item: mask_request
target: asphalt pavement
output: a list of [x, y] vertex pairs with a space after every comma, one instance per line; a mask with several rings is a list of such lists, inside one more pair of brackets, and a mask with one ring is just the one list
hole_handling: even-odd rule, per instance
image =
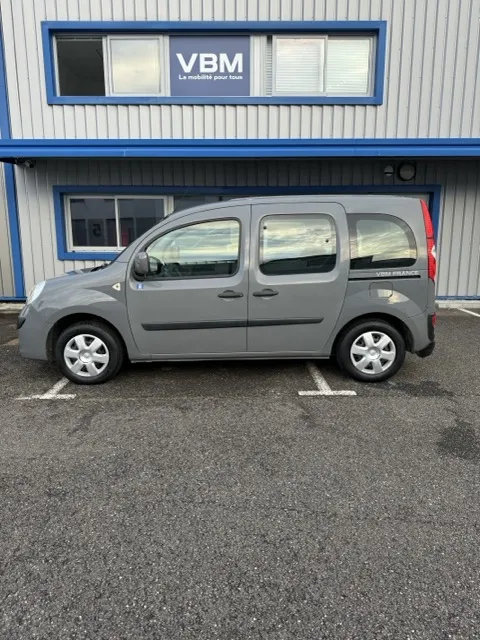
[[364, 386], [341, 376], [331, 363], [318, 363], [319, 370], [332, 390], [352, 390], [358, 395], [301, 397], [298, 392], [317, 388], [304, 362], [131, 365], [112, 383], [90, 388], [68, 384], [58, 392], [68, 399], [38, 399], [60, 381], [60, 374], [48, 365], [21, 360], [15, 338], [14, 316], [0, 317], [0, 639], [32, 639], [287, 640], [468, 639], [480, 638], [480, 505], [480, 367], [480, 319], [457, 310], [439, 312], [437, 351], [426, 361], [409, 355], [404, 368], [390, 383]]

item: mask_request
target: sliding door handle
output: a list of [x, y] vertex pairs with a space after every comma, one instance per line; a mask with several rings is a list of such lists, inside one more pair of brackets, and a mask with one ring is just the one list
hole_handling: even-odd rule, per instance
[[241, 298], [245, 295], [241, 292], [236, 292], [232, 290], [227, 290], [217, 295], [219, 298], [226, 299], [230, 299]]
[[273, 297], [279, 294], [279, 292], [272, 289], [264, 289], [261, 291], [257, 291], [252, 294], [255, 297]]

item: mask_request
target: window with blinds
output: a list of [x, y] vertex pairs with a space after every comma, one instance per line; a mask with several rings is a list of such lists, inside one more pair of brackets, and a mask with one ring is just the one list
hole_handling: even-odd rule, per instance
[[265, 86], [267, 95], [309, 95], [342, 96], [369, 96], [373, 94], [374, 58], [375, 41], [373, 36], [331, 36], [327, 35], [309, 36], [271, 36], [267, 37], [265, 60], [266, 68]]

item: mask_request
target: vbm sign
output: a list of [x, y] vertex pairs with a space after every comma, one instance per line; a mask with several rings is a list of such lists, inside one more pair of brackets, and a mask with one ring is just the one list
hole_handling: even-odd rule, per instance
[[177, 53], [177, 57], [185, 74], [191, 74], [196, 64], [199, 66], [199, 72], [203, 74], [210, 73], [219, 73], [223, 74], [236, 72], [240, 74], [243, 73], [243, 54], [239, 53], [235, 54], [231, 61], [228, 54], [222, 53], [218, 55], [213, 53], [193, 53], [187, 62], [182, 53]]
[[250, 36], [170, 36], [170, 92], [172, 96], [217, 96], [250, 96]]

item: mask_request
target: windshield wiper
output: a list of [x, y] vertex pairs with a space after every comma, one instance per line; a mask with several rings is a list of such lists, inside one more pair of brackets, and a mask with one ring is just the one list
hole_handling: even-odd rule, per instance
[[107, 262], [106, 262], [101, 265], [95, 267], [91, 269], [91, 273], [92, 272], [104, 269], [105, 268], [111, 263]]

